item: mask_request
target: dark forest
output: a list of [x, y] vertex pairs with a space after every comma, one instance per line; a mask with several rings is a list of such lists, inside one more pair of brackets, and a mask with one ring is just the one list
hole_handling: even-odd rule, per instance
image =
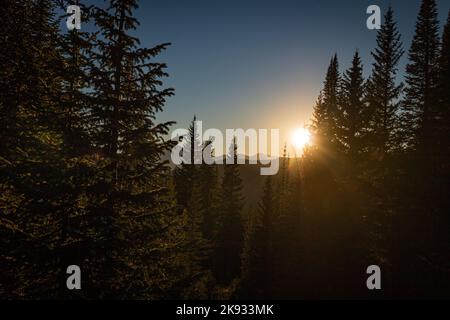
[[[450, 14], [442, 33], [435, 0], [422, 0], [412, 43], [403, 43], [393, 8], [386, 10], [372, 50], [373, 65], [365, 64], [357, 50], [352, 58], [332, 55], [309, 127], [314, 142], [306, 147], [301, 156], [291, 157], [286, 149], [280, 160], [280, 170], [276, 176], [259, 176], [259, 166], [231, 164], [216, 165], [170, 164], [167, 156], [174, 145], [168, 136], [177, 120], [159, 123], [158, 116], [176, 90], [165, 86], [164, 81], [170, 77], [159, 55], [172, 48], [169, 42], [149, 48], [142, 47], [134, 32], [140, 25], [134, 14], [139, 8], [137, 0], [110, 0], [102, 7], [81, 3], [83, 17], [93, 28], [68, 31], [65, 27], [65, 1], [39, 0], [5, 1], [1, 4], [0, 53], [0, 299], [137, 299], [141, 300], [316, 299], [371, 299], [450, 298]], [[377, 264], [382, 272], [382, 290], [367, 290], [367, 267]], [[82, 274], [82, 290], [67, 290], [67, 271], [69, 265], [80, 266]], [[208, 147], [194, 135], [194, 115], [188, 140], [192, 149]], [[399, 77], [399, 60], [405, 55], [408, 61], [403, 82]], [[341, 59], [353, 61], [347, 70], [340, 70]], [[230, 157], [238, 157], [235, 143], [228, 148]], [[370, 76], [365, 78], [363, 68], [370, 69]]]

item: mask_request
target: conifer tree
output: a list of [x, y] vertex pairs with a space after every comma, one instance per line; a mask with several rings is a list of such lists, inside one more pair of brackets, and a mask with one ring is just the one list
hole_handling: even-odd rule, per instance
[[[96, 130], [92, 135], [92, 142], [98, 157], [97, 166], [99, 170], [96, 175], [88, 194], [91, 219], [97, 222], [95, 229], [98, 239], [91, 250], [101, 250], [97, 261], [90, 261], [98, 266], [93, 272], [92, 276], [96, 281], [92, 289], [99, 297], [108, 297], [150, 295], [156, 291], [159, 280], [157, 275], [164, 273], [157, 270], [157, 266], [165, 263], [163, 259], [165, 248], [170, 247], [170, 232], [174, 232], [169, 226], [174, 223], [167, 219], [173, 212], [165, 195], [166, 185], [164, 178], [168, 171], [166, 163], [161, 160], [161, 156], [170, 146], [162, 137], [167, 134], [171, 123], [155, 123], [156, 113], [161, 112], [166, 99], [173, 94], [172, 89], [163, 89], [161, 78], [167, 76], [165, 64], [156, 62], [152, 59], [168, 47], [168, 43], [151, 48], [141, 47], [138, 39], [130, 34], [140, 24], [132, 14], [138, 5], [136, 0], [110, 0], [106, 9], [96, 8], [93, 18], [100, 31], [91, 57], [96, 61], [91, 66], [90, 75], [92, 82], [91, 97], [93, 104], [89, 115], [90, 126]], [[143, 278], [141, 275], [154, 274], [154, 278]]]
[[[408, 161], [406, 167], [407, 178], [403, 179], [405, 194], [410, 194], [402, 209], [409, 215], [399, 216], [393, 227], [400, 230], [400, 226], [407, 224], [402, 233], [395, 234], [400, 239], [394, 242], [401, 244], [408, 243], [408, 247], [401, 245], [396, 245], [393, 265], [394, 269], [394, 275], [399, 274], [397, 279], [403, 286], [407, 287], [408, 278], [416, 276], [416, 270], [406, 273], [402, 270], [406, 265], [414, 264], [424, 256], [432, 261], [436, 255], [437, 225], [439, 213], [437, 205], [435, 207], [437, 192], [437, 169], [438, 139], [437, 135], [439, 107], [438, 98], [439, 56], [440, 48], [438, 15], [436, 0], [423, 0], [421, 5], [416, 24], [415, 32], [409, 53], [409, 62], [406, 68], [406, 78], [405, 97], [402, 103], [402, 132], [403, 142], [407, 149]], [[419, 233], [421, 237], [417, 237]]]
[[313, 130], [316, 136], [318, 145], [317, 147], [322, 150], [324, 154], [328, 154], [328, 156], [334, 156], [336, 150], [337, 140], [337, 128], [336, 119], [338, 115], [339, 92], [340, 82], [339, 65], [337, 55], [334, 55], [329, 65], [324, 82], [324, 87], [321, 93], [314, 109], [313, 120]]
[[437, 13], [437, 8], [435, 0], [423, 0], [417, 20], [415, 33], [411, 47], [409, 51], [409, 62], [406, 69], [406, 96], [403, 105], [403, 125], [404, 136], [409, 146], [418, 152], [421, 157], [427, 157], [421, 159], [421, 162], [431, 164], [430, 162], [435, 145], [435, 133], [437, 110], [436, 92], [438, 76], [439, 50], [440, 44], [438, 30], [439, 32], [439, 25]]
[[51, 121], [58, 109], [57, 96], [60, 89], [59, 69], [62, 65], [58, 49], [59, 40], [57, 24], [53, 11], [54, 7], [51, 1], [42, 0], [38, 1], [6, 1], [2, 6], [2, 21], [9, 21], [0, 32], [0, 84], [2, 88], [0, 95], [0, 141], [0, 187], [5, 193], [1, 198], [0, 208], [11, 214], [0, 223], [5, 248], [0, 264], [7, 263], [4, 285], [10, 297], [23, 295], [29, 297], [56, 297], [59, 284], [57, 264], [58, 251], [61, 246], [59, 234], [59, 218], [64, 209], [64, 184], [62, 177], [64, 166], [63, 159], [59, 153], [60, 143], [59, 134]]
[[323, 102], [326, 108], [327, 112], [327, 135], [330, 142], [336, 143], [336, 134], [337, 130], [336, 125], [336, 119], [338, 112], [338, 98], [339, 94], [340, 82], [339, 65], [337, 55], [335, 55], [331, 61], [327, 72], [323, 90]]
[[214, 272], [219, 283], [224, 284], [228, 284], [240, 275], [241, 267], [241, 254], [243, 249], [244, 233], [242, 211], [243, 207], [242, 188], [242, 184], [237, 163], [237, 150], [236, 139], [234, 139], [227, 156], [234, 160], [233, 164], [228, 164], [224, 165], [224, 171], [221, 185], [218, 230], [215, 243], [216, 244], [214, 260]]
[[279, 270], [272, 270], [273, 258], [273, 245], [272, 241], [276, 218], [275, 214], [276, 210], [275, 195], [270, 175], [266, 180], [264, 187], [263, 194], [258, 210], [252, 214], [247, 227], [244, 250], [242, 260], [242, 281], [241, 296], [251, 298], [267, 298], [272, 285], [271, 281], [274, 272]]
[[202, 164], [202, 159], [199, 159], [199, 151], [202, 152], [202, 144], [198, 135], [196, 134], [197, 119], [195, 115], [189, 127], [187, 136], [183, 138], [184, 144], [183, 150], [181, 156], [183, 160], [183, 163], [176, 167], [174, 171], [174, 179], [178, 205], [180, 210], [186, 209], [192, 196], [192, 189], [195, 181], [198, 175], [198, 165]]
[[[393, 261], [397, 252], [393, 252], [392, 237], [398, 229], [398, 214], [386, 214], [393, 211], [393, 200], [398, 187], [394, 187], [393, 180], [395, 178], [393, 162], [402, 148], [399, 132], [400, 123], [399, 119], [400, 103], [400, 98], [403, 88], [403, 84], [397, 82], [398, 66], [400, 60], [404, 53], [401, 36], [394, 18], [394, 10], [390, 7], [385, 15], [383, 24], [377, 35], [377, 46], [371, 54], [374, 59], [371, 75], [367, 83], [367, 95], [366, 100], [370, 121], [368, 125], [368, 138], [365, 142], [368, 153], [365, 159], [365, 172], [372, 186], [378, 188], [376, 194], [368, 192], [367, 208], [361, 207], [360, 211], [375, 212], [369, 215], [366, 221], [369, 232], [364, 233], [367, 237], [368, 251], [382, 249], [377, 255], [379, 260]], [[379, 228], [381, 224], [385, 228]]]
[[352, 65], [344, 74], [342, 80], [341, 99], [338, 118], [339, 139], [345, 152], [348, 156], [352, 164], [356, 164], [363, 150], [363, 140], [366, 134], [367, 118], [367, 110], [363, 102], [365, 91], [365, 85], [363, 75], [363, 66], [358, 51], [356, 51], [352, 61]]
[[324, 140], [324, 136], [325, 134], [324, 129], [326, 121], [327, 113], [325, 106], [323, 102], [323, 93], [321, 90], [313, 108], [313, 113], [311, 129], [314, 131], [316, 140], [315, 142], [318, 143]]
[[[200, 209], [203, 217], [202, 232], [204, 238], [212, 242], [217, 231], [217, 215], [219, 198], [218, 197], [218, 167], [215, 165], [209, 165], [203, 162], [198, 169], [198, 176], [197, 180], [200, 186], [199, 186], [201, 197]], [[204, 143], [203, 152], [209, 152], [213, 158], [216, 152], [212, 148], [212, 141], [210, 140]]]
[[369, 128], [370, 132], [370, 139], [368, 142], [371, 147], [377, 154], [377, 160], [384, 160], [387, 155], [399, 147], [399, 143], [396, 136], [399, 124], [398, 115], [400, 105], [399, 100], [402, 89], [402, 84], [396, 84], [396, 78], [398, 71], [398, 64], [400, 59], [404, 53], [402, 46], [401, 37], [396, 23], [394, 19], [394, 13], [392, 8], [390, 7], [385, 15], [384, 22], [377, 34], [377, 48], [371, 53], [374, 59], [373, 69], [367, 85], [367, 101], [370, 112], [371, 119]]
[[447, 188], [443, 187], [450, 185], [450, 139], [447, 137], [450, 137], [450, 11], [443, 33], [442, 40], [442, 48], [440, 57], [438, 90], [439, 94], [439, 125], [437, 139], [438, 146], [437, 161], [438, 167], [436, 171], [437, 177], [437, 186], [434, 190], [437, 195], [436, 197], [437, 201], [433, 204], [439, 208], [439, 227], [437, 231], [440, 233], [440, 244], [442, 260], [448, 262], [448, 254], [450, 247], [450, 237], [447, 231], [450, 225], [450, 201], [447, 195]]
[[191, 292], [189, 292], [190, 298], [202, 297], [200, 296], [206, 292], [196, 292], [197, 284], [205, 279], [208, 275], [207, 269], [210, 265], [210, 258], [212, 246], [210, 241], [209, 241], [204, 237], [202, 228], [204, 221], [202, 206], [202, 199], [203, 197], [200, 186], [201, 182], [196, 179], [193, 183], [191, 194], [186, 212], [187, 213], [186, 234], [187, 239], [185, 247], [185, 251], [188, 255], [189, 259], [188, 274], [191, 281], [189, 285]]
[[439, 142], [439, 154], [442, 154], [444, 158], [440, 162], [445, 167], [445, 163], [449, 163], [450, 155], [450, 145], [448, 137], [450, 136], [450, 11], [443, 33], [442, 40], [442, 47], [440, 56], [439, 73], [439, 83], [438, 87], [439, 93], [439, 117], [440, 121], [438, 138]]

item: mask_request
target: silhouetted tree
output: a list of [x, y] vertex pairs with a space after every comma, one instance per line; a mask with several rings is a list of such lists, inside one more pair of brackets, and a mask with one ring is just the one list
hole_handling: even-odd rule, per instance
[[390, 6], [384, 18], [384, 22], [377, 34], [377, 48], [371, 53], [374, 59], [373, 69], [367, 85], [367, 102], [371, 113], [370, 132], [371, 134], [368, 143], [372, 152], [375, 152], [375, 161], [381, 160], [381, 166], [386, 166], [386, 156], [394, 150], [401, 148], [397, 137], [399, 124], [398, 116], [399, 108], [399, 98], [402, 91], [402, 84], [397, 84], [396, 79], [398, 71], [398, 63], [404, 52], [397, 24], [394, 19], [394, 13]]
[[237, 150], [236, 139], [234, 139], [227, 156], [234, 160], [233, 164], [225, 164], [220, 192], [220, 204], [218, 221], [218, 231], [215, 242], [216, 244], [214, 262], [216, 279], [222, 284], [228, 284], [240, 275], [241, 267], [241, 254], [243, 249], [244, 233], [242, 211], [243, 207], [242, 188], [242, 183], [239, 172], [237, 162]]
[[176, 167], [173, 172], [178, 205], [180, 210], [186, 209], [192, 195], [192, 189], [198, 174], [198, 165], [202, 164], [201, 152], [203, 147], [199, 136], [196, 133], [197, 120], [195, 115], [189, 127], [188, 134], [183, 140], [184, 144], [181, 156], [183, 160], [183, 163]]
[[421, 155], [421, 162], [426, 165], [430, 164], [431, 157], [434, 150], [436, 116], [437, 112], [436, 90], [439, 72], [438, 73], [439, 53], [440, 46], [439, 35], [439, 26], [437, 12], [437, 8], [435, 0], [423, 0], [416, 25], [416, 29], [414, 37], [409, 53], [409, 62], [406, 69], [406, 87], [405, 91], [406, 95], [403, 105], [403, 129], [409, 145]]
[[62, 66], [62, 61], [58, 50], [59, 44], [58, 30], [53, 11], [52, 1], [6, 1], [2, 4], [1, 19], [8, 22], [0, 32], [0, 124], [0, 187], [1, 191], [0, 206], [2, 213], [0, 228], [2, 243], [0, 262], [2, 273], [0, 281], [6, 297], [14, 298], [23, 297], [55, 297], [58, 293], [59, 282], [58, 253], [62, 246], [60, 235], [60, 215], [64, 212], [65, 182], [63, 178], [64, 162], [60, 152], [60, 137], [53, 124], [53, 120], [58, 111], [57, 96], [60, 89], [59, 71]]
[[[93, 18], [99, 30], [92, 56], [96, 61], [91, 66], [90, 74], [92, 85], [90, 97], [94, 102], [90, 112], [90, 125], [96, 129], [92, 134], [93, 147], [97, 150], [98, 159], [96, 164], [99, 170], [88, 191], [89, 209], [96, 224], [97, 241], [91, 250], [98, 250], [98, 260], [90, 262], [97, 264], [97, 269], [92, 271], [96, 281], [92, 289], [100, 297], [133, 297], [145, 295], [150, 297], [156, 293], [167, 279], [160, 270], [168, 261], [163, 258], [172, 242], [171, 237], [173, 221], [167, 219], [174, 212], [166, 195], [164, 177], [169, 173], [165, 162], [161, 161], [161, 155], [171, 146], [162, 137], [168, 133], [170, 123], [156, 123], [155, 119], [156, 113], [161, 112], [166, 99], [173, 94], [173, 89], [161, 89], [161, 78], [166, 77], [165, 64], [156, 62], [152, 59], [168, 47], [168, 43], [151, 48], [142, 48], [138, 39], [131, 34], [139, 24], [132, 12], [138, 7], [136, 0], [111, 0], [106, 9], [96, 8]], [[142, 278], [147, 274], [154, 274], [153, 278]]]
[[244, 250], [242, 258], [242, 279], [240, 296], [248, 298], [266, 298], [270, 295], [271, 287], [275, 285], [272, 281], [272, 276], [277, 270], [272, 270], [272, 266], [274, 261], [273, 250], [273, 234], [275, 230], [276, 212], [275, 193], [272, 184], [272, 178], [269, 176], [266, 180], [264, 187], [263, 194], [258, 210], [252, 213], [247, 225]]
[[338, 138], [345, 153], [347, 154], [352, 166], [358, 165], [358, 161], [364, 149], [364, 140], [367, 134], [368, 116], [368, 111], [364, 103], [365, 87], [363, 75], [363, 66], [357, 50], [352, 60], [352, 65], [344, 74], [342, 78], [341, 98], [339, 112], [337, 119], [337, 123], [339, 130], [339, 134]]
[[[445, 167], [445, 163], [449, 164], [450, 154], [450, 143], [448, 138], [450, 135], [450, 13], [443, 31], [442, 42], [442, 48], [440, 56], [439, 73], [439, 82], [438, 86], [439, 94], [439, 112], [438, 110], [439, 118], [439, 132], [438, 136], [439, 146], [438, 154], [442, 155], [441, 165]], [[447, 170], [447, 178], [449, 172]]]
[[[430, 283], [423, 275], [427, 274], [430, 278], [432, 271], [427, 261], [433, 261], [436, 256], [436, 225], [438, 214], [438, 209], [435, 205], [436, 199], [437, 160], [436, 155], [439, 151], [437, 147], [438, 106], [439, 51], [440, 53], [439, 27], [436, 2], [432, 0], [423, 0], [421, 6], [417, 20], [415, 34], [409, 52], [409, 62], [406, 68], [406, 79], [405, 98], [402, 104], [402, 130], [403, 142], [407, 149], [407, 160], [403, 166], [404, 172], [400, 212], [400, 216], [394, 227], [403, 232], [394, 231], [397, 239], [394, 265], [395, 288], [410, 292], [418, 292], [417, 288], [421, 287], [421, 294], [426, 295], [431, 290]], [[410, 283], [409, 278], [419, 278], [414, 288]]]
[[337, 55], [334, 55], [329, 65], [326, 75], [323, 89], [316, 104], [313, 115], [312, 126], [315, 136], [317, 146], [321, 151], [325, 159], [332, 159], [337, 157], [338, 148], [337, 133], [337, 124], [336, 122], [339, 110], [339, 101], [340, 81], [339, 67]]

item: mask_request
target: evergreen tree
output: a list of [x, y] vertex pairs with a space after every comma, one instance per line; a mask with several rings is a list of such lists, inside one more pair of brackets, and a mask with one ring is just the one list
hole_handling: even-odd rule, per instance
[[189, 127], [187, 136], [183, 138], [184, 144], [182, 154], [180, 155], [184, 161], [183, 163], [176, 167], [174, 171], [174, 179], [178, 205], [180, 210], [186, 209], [192, 196], [192, 189], [195, 181], [198, 175], [198, 165], [202, 164], [202, 160], [199, 156], [199, 151], [202, 152], [202, 144], [200, 138], [196, 133], [197, 120], [195, 115]]
[[[434, 204], [439, 210], [439, 220], [437, 232], [439, 233], [438, 237], [440, 254], [442, 261], [442, 266], [450, 263], [448, 254], [450, 247], [450, 237], [448, 233], [448, 229], [450, 225], [450, 201], [447, 195], [447, 190], [450, 183], [450, 114], [450, 12], [444, 30], [442, 38], [442, 48], [440, 57], [439, 74], [439, 83], [438, 88], [439, 94], [439, 124], [437, 138], [438, 151], [437, 155], [437, 170], [436, 187], [434, 191], [436, 194], [436, 201]], [[446, 285], [450, 285], [449, 280]]]
[[332, 59], [329, 66], [324, 84], [323, 93], [323, 102], [327, 111], [326, 114], [327, 123], [326, 124], [326, 131], [327, 137], [331, 143], [336, 143], [336, 135], [337, 131], [336, 124], [336, 118], [338, 114], [338, 98], [339, 94], [340, 82], [339, 65], [337, 55], [335, 55]]
[[202, 200], [203, 196], [200, 186], [201, 182], [196, 179], [193, 183], [190, 199], [186, 211], [187, 215], [186, 232], [187, 240], [185, 244], [185, 251], [188, 255], [189, 259], [188, 264], [188, 273], [190, 281], [188, 286], [187, 297], [190, 298], [207, 298], [210, 294], [207, 289], [201, 288], [201, 284], [209, 279], [208, 267], [210, 267], [210, 259], [212, 246], [211, 242], [206, 239], [203, 234], [204, 212], [202, 209]]
[[[217, 211], [219, 210], [218, 205], [218, 167], [215, 165], [210, 165], [203, 163], [198, 169], [198, 178], [197, 178], [201, 195], [200, 209], [203, 217], [202, 232], [204, 238], [212, 242], [217, 232]], [[203, 150], [210, 153], [213, 158], [216, 151], [212, 149], [212, 140], [205, 142]]]
[[220, 203], [218, 229], [215, 242], [216, 244], [214, 262], [214, 272], [219, 283], [224, 284], [228, 284], [240, 275], [241, 267], [241, 254], [243, 249], [244, 233], [242, 211], [243, 206], [242, 191], [242, 184], [237, 163], [237, 150], [236, 139], [234, 139], [227, 156], [234, 160], [233, 164], [225, 164], [220, 193]]
[[[439, 61], [440, 44], [439, 35], [439, 26], [436, 2], [432, 0], [423, 0], [421, 6], [417, 20], [415, 34], [409, 52], [409, 62], [406, 68], [406, 79], [405, 98], [402, 104], [402, 133], [407, 150], [406, 174], [403, 180], [402, 193], [408, 195], [407, 200], [403, 199], [402, 207], [400, 212], [405, 214], [399, 216], [393, 228], [402, 228], [402, 233], [396, 232], [396, 245], [393, 265], [398, 287], [415, 293], [415, 288], [411, 287], [408, 279], [432, 272], [428, 266], [420, 262], [424, 258], [433, 261], [436, 256], [437, 226], [439, 210], [435, 205], [438, 187], [437, 182], [437, 154], [439, 154], [437, 133], [439, 112], [438, 95]], [[424, 288], [421, 294], [426, 294], [427, 281], [423, 276], [419, 281], [418, 286]], [[407, 265], [419, 265], [414, 269], [405, 270]], [[407, 247], [403, 244], [408, 243]], [[417, 234], [421, 235], [420, 239]]]
[[0, 229], [2, 240], [2, 254], [0, 263], [5, 271], [0, 282], [4, 283], [4, 289], [9, 297], [55, 297], [58, 292], [60, 271], [57, 266], [59, 250], [62, 246], [59, 230], [59, 218], [64, 210], [64, 186], [63, 177], [64, 163], [60, 153], [60, 136], [53, 125], [52, 120], [58, 110], [57, 95], [60, 89], [59, 69], [63, 66], [58, 49], [59, 40], [57, 24], [55, 20], [52, 1], [41, 0], [39, 1], [7, 1], [2, 4], [2, 21], [9, 21], [0, 32], [0, 84], [2, 88], [0, 92], [0, 177], [0, 188], [3, 194], [0, 200], [2, 211], [10, 214], [1, 218]]
[[402, 46], [401, 37], [396, 23], [394, 19], [394, 13], [390, 6], [385, 16], [383, 25], [377, 34], [377, 47], [372, 53], [374, 60], [372, 73], [367, 85], [367, 100], [371, 115], [369, 144], [377, 156], [376, 160], [385, 160], [387, 155], [399, 147], [399, 143], [396, 137], [398, 126], [399, 99], [403, 85], [396, 83], [396, 78], [398, 71], [398, 64], [400, 59], [404, 53]]
[[[153, 48], [141, 48], [138, 39], [130, 34], [139, 24], [132, 12], [138, 7], [136, 0], [111, 0], [106, 9], [95, 8], [94, 20], [99, 30], [92, 56], [95, 61], [91, 66], [90, 75], [92, 82], [91, 97], [93, 104], [89, 115], [90, 127], [96, 129], [92, 134], [92, 143], [97, 155], [97, 172], [88, 191], [90, 219], [96, 221], [94, 231], [98, 238], [92, 249], [98, 253], [98, 259], [90, 262], [98, 267], [90, 272], [95, 282], [91, 282], [93, 293], [100, 297], [119, 297], [151, 296], [160, 289], [161, 281], [166, 281], [159, 267], [165, 264], [166, 248], [170, 248], [173, 221], [169, 217], [174, 214], [166, 195], [164, 179], [168, 173], [166, 163], [161, 160], [161, 155], [171, 146], [163, 139], [172, 123], [155, 123], [156, 113], [161, 111], [167, 97], [173, 94], [172, 89], [161, 89], [161, 78], [166, 77], [165, 64], [156, 62], [152, 59], [167, 48], [168, 44], [159, 45]], [[151, 278], [141, 276], [153, 274]]]
[[418, 152], [422, 158], [421, 162], [430, 164], [433, 152], [435, 148], [435, 130], [437, 110], [436, 91], [438, 76], [439, 49], [440, 45], [439, 36], [439, 26], [437, 12], [437, 8], [435, 0], [423, 0], [416, 25], [415, 33], [411, 47], [409, 51], [409, 63], [406, 69], [406, 96], [403, 105], [403, 124], [404, 135], [407, 139], [408, 145]]
[[[60, 50], [64, 65], [61, 69], [61, 89], [57, 98], [58, 100], [59, 112], [56, 118], [55, 125], [62, 135], [64, 149], [63, 151], [68, 158], [86, 155], [90, 150], [89, 131], [93, 129], [86, 126], [88, 122], [88, 113], [91, 107], [89, 97], [87, 93], [90, 86], [89, 73], [89, 68], [92, 63], [91, 58], [93, 45], [95, 34], [74, 29], [62, 34], [60, 41]], [[90, 22], [91, 9], [79, 3], [83, 15], [82, 20], [86, 23]]]
[[[89, 128], [89, 112], [92, 106], [88, 93], [90, 86], [89, 73], [93, 43], [95, 34], [91, 32], [84, 32], [75, 29], [62, 33], [59, 40], [59, 48], [63, 66], [60, 70], [60, 89], [57, 95], [58, 112], [53, 115], [52, 125], [61, 135], [61, 148], [60, 153], [64, 160], [63, 183], [64, 196], [63, 211], [60, 216], [60, 234], [62, 247], [59, 253], [60, 261], [60, 288], [62, 297], [82, 296], [85, 292], [68, 291], [66, 285], [66, 268], [70, 265], [83, 266], [85, 261], [89, 261], [89, 257], [86, 253], [96, 239], [96, 235], [89, 232], [92, 228], [89, 213], [83, 205], [86, 199], [86, 186], [90, 184], [90, 175], [96, 171], [96, 162], [91, 155], [91, 140], [90, 134], [94, 128]], [[81, 4], [77, 4], [81, 7], [82, 21], [87, 24], [90, 20], [91, 9]], [[61, 2], [61, 9], [66, 10], [67, 2]]]
[[450, 155], [450, 145], [448, 137], [450, 136], [450, 11], [444, 30], [442, 38], [442, 48], [440, 56], [439, 73], [439, 83], [438, 87], [439, 93], [439, 117], [440, 121], [438, 138], [439, 144], [439, 154], [442, 154], [444, 158], [440, 162], [445, 168], [445, 163], [449, 163]]
[[356, 51], [350, 69], [345, 72], [342, 79], [341, 99], [339, 116], [337, 117], [339, 130], [339, 139], [345, 152], [348, 156], [352, 164], [355, 165], [363, 151], [363, 142], [366, 134], [367, 118], [367, 110], [363, 102], [365, 91], [365, 87], [363, 75], [363, 66], [358, 51]]
[[272, 285], [272, 275], [278, 270], [272, 270], [273, 258], [272, 254], [273, 246], [272, 241], [276, 217], [275, 218], [276, 207], [274, 190], [272, 184], [272, 178], [269, 176], [266, 180], [264, 187], [263, 194], [258, 210], [252, 214], [248, 222], [245, 240], [245, 245], [242, 260], [242, 278], [241, 291], [240, 295], [245, 298], [267, 298]]
[[321, 90], [313, 108], [313, 113], [311, 129], [315, 134], [315, 143], [317, 144], [321, 144], [324, 140], [325, 133], [324, 130], [325, 125], [327, 116], [327, 112], [325, 104], [323, 102], [323, 93]]
[[336, 156], [337, 146], [337, 126], [336, 121], [339, 109], [339, 95], [340, 81], [339, 67], [337, 55], [334, 55], [331, 61], [327, 71], [323, 89], [321, 93], [314, 109], [313, 120], [313, 124], [312, 128], [316, 136], [317, 148], [322, 150], [323, 154], [327, 155], [328, 158]]

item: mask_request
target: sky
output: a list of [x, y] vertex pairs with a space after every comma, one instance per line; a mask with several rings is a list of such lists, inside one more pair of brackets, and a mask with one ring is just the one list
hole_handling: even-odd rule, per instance
[[[288, 142], [292, 131], [309, 123], [314, 103], [322, 86], [324, 75], [332, 55], [337, 52], [341, 69], [348, 68], [355, 50], [358, 49], [364, 62], [365, 74], [369, 74], [372, 61], [370, 52], [375, 46], [376, 30], [367, 30], [366, 21], [369, 16], [366, 12], [368, 5], [379, 5], [383, 13], [392, 4], [406, 51], [409, 49], [421, 0], [344, 0], [340, 1], [324, 0], [305, 1], [301, 0], [229, 0], [225, 1], [211, 0], [140, 0], [140, 7], [135, 13], [141, 24], [136, 32], [143, 46], [149, 47], [166, 41], [172, 44], [166, 52], [157, 57], [158, 61], [167, 63], [170, 77], [165, 80], [165, 85], [175, 89], [175, 96], [168, 99], [164, 112], [157, 118], [162, 121], [173, 120], [178, 122], [173, 128], [187, 128], [195, 113], [205, 128], [244, 128], [281, 129], [281, 143]], [[446, 21], [450, 5], [449, 0], [438, 0], [439, 17], [442, 24]], [[400, 72], [404, 71], [407, 55], [401, 61]]]

